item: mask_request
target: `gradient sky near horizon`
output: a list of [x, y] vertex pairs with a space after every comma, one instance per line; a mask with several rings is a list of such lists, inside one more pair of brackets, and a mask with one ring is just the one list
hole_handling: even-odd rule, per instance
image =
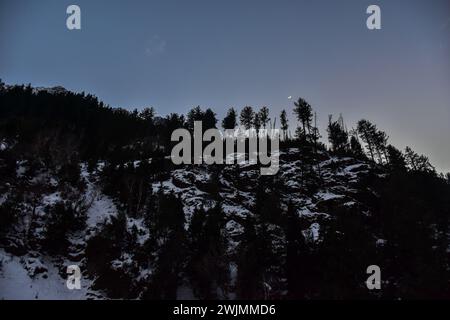
[[[322, 135], [326, 137], [325, 127], [329, 115], [342, 113], [349, 129], [361, 118], [368, 118], [389, 134], [391, 143], [402, 149], [408, 145], [420, 153], [426, 154], [439, 171], [450, 172], [450, 0], [307, 0], [219, 0], [168, 0], [152, 1], [60, 0], [0, 0], [0, 77], [8, 84], [30, 83], [34, 86], [63, 86], [67, 89], [92, 93], [113, 107], [139, 108], [153, 105], [161, 116], [173, 112], [186, 113], [192, 106], [212, 107], [221, 119], [229, 107], [241, 108], [246, 105], [257, 107], [269, 105], [274, 118], [283, 109], [292, 110], [293, 102], [288, 97], [305, 97], [317, 112]], [[69, 31], [66, 27], [66, 9], [71, 3], [81, 6], [82, 31]], [[366, 8], [372, 4], [380, 5], [382, 15], [382, 30], [371, 31], [366, 28]]]

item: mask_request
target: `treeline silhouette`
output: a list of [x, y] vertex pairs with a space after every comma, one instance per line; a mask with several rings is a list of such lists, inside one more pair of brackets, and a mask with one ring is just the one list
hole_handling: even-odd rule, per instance
[[[271, 118], [269, 109], [246, 106], [239, 112], [232, 107], [220, 123], [223, 129], [232, 129], [240, 125], [246, 129], [276, 128], [278, 119], [283, 138], [281, 149], [297, 148], [299, 152], [290, 161], [300, 160], [302, 194], [292, 194], [287, 204], [282, 198], [286, 188], [276, 176], [260, 177], [255, 181], [241, 175], [238, 167], [226, 177], [256, 194], [250, 215], [233, 217], [243, 228], [237, 247], [231, 252], [221, 194], [223, 165], [209, 166], [209, 180], [200, 187], [217, 203], [211, 208], [199, 206], [187, 222], [181, 197], [152, 190], [151, 184], [167, 179], [174, 168], [165, 157], [171, 153], [171, 131], [180, 128], [193, 129], [194, 121], [202, 121], [204, 130], [217, 127], [219, 122], [213, 110], [195, 107], [185, 115], [173, 113], [163, 117], [156, 116], [152, 108], [130, 111], [106, 106], [92, 95], [65, 91], [51, 93], [26, 86], [6, 86], [0, 83], [0, 142], [10, 146], [0, 150], [0, 194], [11, 193], [0, 206], [0, 243], [19, 255], [31, 250], [62, 256], [69, 254], [69, 235], [86, 225], [86, 210], [80, 201], [87, 188], [81, 174], [80, 163], [87, 162], [89, 172], [95, 172], [101, 162], [102, 169], [98, 176], [102, 191], [117, 202], [119, 213], [87, 240], [85, 256], [88, 273], [95, 279], [95, 288], [103, 290], [113, 298], [174, 299], [180, 286], [187, 280], [196, 297], [203, 299], [225, 298], [233, 291], [237, 299], [324, 299], [366, 298], [373, 299], [423, 298], [448, 298], [450, 294], [449, 251], [450, 177], [437, 173], [426, 156], [418, 154], [408, 147], [404, 152], [388, 143], [388, 135], [364, 118], [349, 131], [342, 116], [329, 118], [327, 130], [329, 147], [322, 142], [316, 113], [308, 102], [301, 98], [294, 102], [292, 111], [283, 110], [278, 117]], [[359, 205], [347, 206], [332, 202], [323, 204], [320, 210], [330, 215], [330, 219], [321, 221], [320, 241], [314, 242], [303, 232], [312, 224], [307, 216], [299, 215], [295, 200], [303, 194], [313, 196], [336, 178], [323, 175], [323, 162], [332, 158], [353, 158], [372, 169], [352, 187]], [[49, 208], [42, 227], [33, 213], [41, 196], [56, 189], [44, 183], [36, 185], [17, 179], [18, 162], [28, 160], [26, 177], [33, 178], [43, 169], [54, 171], [67, 200]], [[383, 291], [368, 291], [364, 284], [367, 266], [374, 264], [382, 266]], [[32, 211], [28, 232], [21, 236], [23, 244], [10, 245], [10, 236], [24, 211]], [[142, 219], [151, 236], [139, 244], [140, 230], [128, 227], [127, 218]], [[133, 258], [133, 263], [117, 267], [115, 263], [125, 253]], [[43, 238], [35, 237], [32, 230], [44, 228]], [[143, 277], [138, 268], [147, 268], [153, 271]], [[288, 123], [291, 111], [299, 125]], [[338, 165], [331, 161], [327, 166], [334, 168], [338, 177]]]
[[[119, 108], [111, 108], [90, 94], [61, 91], [57, 93], [50, 93], [45, 90], [35, 90], [29, 85], [6, 86], [0, 79], [0, 131], [5, 138], [13, 140], [18, 136], [19, 150], [26, 155], [42, 155], [46, 159], [58, 162], [74, 158], [81, 160], [108, 158], [117, 158], [123, 160], [135, 160], [170, 154], [172, 143], [170, 138], [173, 131], [179, 128], [193, 129], [194, 121], [202, 121], [204, 130], [217, 127], [218, 120], [215, 113], [209, 108], [204, 111], [198, 106], [190, 110], [186, 116], [172, 113], [163, 118], [155, 116], [155, 110], [151, 108], [130, 111]], [[327, 131], [330, 151], [340, 154], [351, 154], [357, 157], [369, 157], [372, 161], [393, 166], [407, 167], [415, 171], [436, 171], [426, 156], [417, 154], [408, 146], [403, 153], [388, 143], [388, 135], [366, 119], [359, 121], [356, 128], [348, 131], [342, 116], [335, 122], [330, 114]], [[321, 136], [318, 128], [317, 115], [306, 100], [299, 98], [294, 104], [293, 113], [300, 125], [295, 128], [295, 135], [291, 134], [287, 111], [283, 109], [279, 117], [283, 140], [282, 146], [311, 146], [325, 150], [326, 146], [319, 140]], [[222, 122], [223, 129], [234, 129], [240, 125], [246, 129], [265, 129], [276, 128], [277, 117], [271, 121], [269, 107], [262, 107], [258, 112], [250, 106], [244, 106], [239, 115], [234, 108], [230, 108]]]

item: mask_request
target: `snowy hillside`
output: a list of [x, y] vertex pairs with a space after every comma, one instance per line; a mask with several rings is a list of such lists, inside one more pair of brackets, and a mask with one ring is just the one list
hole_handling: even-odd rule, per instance
[[[64, 190], [67, 186], [50, 172], [39, 171], [29, 176], [30, 169], [27, 162], [19, 162], [17, 168], [17, 183], [35, 186], [48, 191], [31, 198], [26, 197], [21, 204], [22, 213], [12, 232], [5, 237], [1, 254], [0, 297], [7, 299], [80, 299], [106, 297], [94, 288], [95, 276], [89, 275], [86, 269], [85, 249], [88, 240], [101, 230], [103, 225], [118, 214], [119, 210], [113, 199], [103, 194], [98, 179], [102, 172], [103, 163], [99, 163], [95, 171], [89, 172], [86, 164], [80, 164], [80, 178], [86, 183], [82, 193], [78, 194], [73, 190]], [[314, 170], [319, 173], [324, 185], [313, 192], [308, 192], [308, 181], [302, 178], [302, 162], [300, 152], [296, 147], [281, 153], [280, 173], [275, 179], [280, 196], [282, 209], [286, 210], [289, 204], [294, 205], [296, 214], [308, 223], [302, 232], [306, 240], [312, 243], [322, 241], [321, 226], [322, 222], [330, 219], [337, 207], [357, 207], [362, 210], [365, 205], [358, 200], [358, 183], [363, 176], [374, 170], [370, 164], [346, 157], [330, 157], [325, 153], [321, 154], [323, 159]], [[173, 171], [167, 179], [152, 183], [146, 186], [156, 194], [161, 191], [165, 193], [173, 193], [181, 199], [185, 216], [185, 229], [188, 229], [194, 211], [199, 208], [213, 208], [217, 203], [221, 203], [225, 220], [225, 235], [228, 244], [227, 253], [230, 257], [235, 255], [244, 232], [243, 219], [255, 219], [256, 187], [259, 177], [259, 168], [249, 165], [223, 167], [215, 178], [218, 197], [211, 189], [212, 172], [207, 165], [180, 168]], [[83, 229], [71, 232], [68, 238], [68, 249], [64, 254], [55, 256], [42, 252], [40, 246], [34, 244], [35, 240], [44, 238], [45, 226], [49, 208], [66, 201], [84, 209], [86, 223]], [[150, 235], [142, 217], [127, 217], [126, 227], [129, 233], [136, 228], [138, 235], [133, 250], [144, 246]], [[84, 273], [82, 290], [68, 290], [65, 285], [66, 267], [73, 264], [80, 264]], [[113, 261], [114, 268], [129, 272], [129, 266], [136, 263], [133, 258], [133, 252], [122, 252], [121, 256]], [[133, 281], [139, 282], [152, 274], [152, 267], [135, 266], [140, 270]], [[186, 283], [179, 286], [179, 298], [195, 298], [185, 278]], [[1, 194], [2, 204], [14, 191], [14, 186], [10, 186], [9, 190]], [[237, 262], [230, 259], [229, 266], [232, 275]], [[231, 297], [235, 296], [232, 286], [227, 296]], [[139, 166], [140, 161], [130, 165]], [[279, 242], [286, 241], [280, 237]], [[264, 191], [271, 193], [270, 188]]]
[[[357, 299], [450, 298], [450, 175], [438, 174], [426, 156], [418, 154], [408, 147], [403, 152], [387, 142], [390, 137], [369, 120], [361, 119], [354, 130], [348, 131], [342, 115], [336, 120], [329, 116], [327, 145], [313, 118], [314, 112], [306, 100], [299, 98], [291, 111], [299, 120], [298, 124], [289, 123], [285, 109], [280, 116], [284, 140], [280, 141], [278, 174], [271, 176], [262, 176], [259, 165], [176, 165], [171, 161], [172, 133], [180, 127], [192, 132], [196, 121], [202, 121], [204, 130], [220, 126], [213, 110], [195, 107], [185, 115], [173, 113], [161, 118], [152, 108], [131, 111], [109, 107], [90, 94], [74, 93], [58, 87], [49, 89], [26, 86], [6, 86], [0, 83], [0, 299]], [[240, 124], [245, 127], [274, 126], [269, 120], [270, 110], [266, 106], [257, 111], [248, 105], [240, 112]], [[380, 290], [370, 290], [366, 284], [368, 266], [378, 266], [381, 270]], [[81, 289], [67, 289], [67, 266], [78, 266], [81, 273]], [[237, 128], [238, 112], [230, 108], [222, 124], [224, 128]]]

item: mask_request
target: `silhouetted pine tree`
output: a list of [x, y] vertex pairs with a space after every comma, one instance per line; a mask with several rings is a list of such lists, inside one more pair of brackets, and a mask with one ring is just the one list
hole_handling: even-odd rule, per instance
[[[189, 255], [186, 272], [191, 282], [194, 291], [197, 297], [204, 299], [215, 299], [226, 296], [228, 291], [229, 277], [229, 273], [227, 253], [227, 241], [224, 235], [225, 219], [219, 202], [216, 206], [206, 211], [201, 208], [196, 209], [192, 217], [189, 229]], [[218, 289], [221, 289], [222, 295], [218, 296]]]
[[297, 119], [302, 125], [302, 129], [301, 133], [303, 134], [298, 137], [302, 136], [306, 139], [307, 134], [310, 134], [311, 122], [313, 117], [311, 105], [305, 100], [303, 98], [299, 98], [296, 102], [294, 102], [295, 107], [294, 108], [294, 114], [296, 115]]
[[358, 136], [352, 135], [350, 139], [350, 150], [355, 157], [360, 158], [365, 157], [365, 155], [361, 145], [357, 137]]
[[263, 106], [259, 112], [259, 118], [261, 125], [262, 128], [265, 129], [267, 128], [267, 124], [268, 124], [270, 120], [269, 113], [269, 108], [265, 106], [264, 107]]
[[387, 282], [383, 291], [386, 297], [392, 299], [404, 298], [409, 299], [442, 299], [450, 294], [448, 283], [450, 276], [448, 266], [448, 252], [449, 240], [448, 235], [450, 207], [450, 186], [430, 172], [417, 171], [405, 172], [398, 171], [391, 174], [377, 191], [380, 197], [379, 202], [379, 219], [383, 236], [385, 240], [383, 266], [384, 278]]
[[286, 236], [286, 263], [287, 297], [290, 299], [305, 299], [309, 284], [308, 276], [309, 278], [310, 276], [305, 269], [310, 261], [307, 260], [309, 250], [305, 242], [305, 239], [302, 232], [305, 227], [302, 223], [292, 202], [289, 202], [287, 207], [286, 216], [286, 222], [284, 227]]
[[372, 161], [375, 161], [374, 154], [376, 151], [375, 142], [376, 144], [375, 139], [376, 127], [371, 123], [367, 120], [364, 119], [359, 121], [357, 127], [357, 131], [361, 138], [366, 144], [366, 146], [369, 152]]
[[53, 254], [63, 254], [67, 248], [69, 232], [79, 230], [83, 228], [85, 224], [85, 218], [82, 212], [78, 212], [70, 203], [62, 202], [58, 202], [53, 206], [48, 208], [48, 215], [45, 230], [45, 237], [43, 244], [44, 249]]
[[375, 133], [374, 140], [376, 149], [380, 164], [383, 164], [384, 161], [383, 158], [387, 160], [387, 145], [388, 137], [385, 132], [378, 130]]
[[247, 106], [243, 108], [240, 114], [240, 124], [247, 130], [249, 130], [251, 128], [252, 128], [254, 117], [253, 107]]
[[209, 129], [216, 128], [217, 120], [216, 115], [209, 107], [205, 112], [202, 119], [203, 123], [203, 130], [207, 130]]
[[280, 119], [281, 129], [283, 133], [283, 140], [287, 140], [287, 132], [289, 127], [288, 122], [287, 115], [285, 110], [282, 110], [281, 114], [280, 115]]
[[244, 221], [244, 232], [243, 237], [238, 249], [237, 258], [237, 266], [238, 270], [236, 283], [237, 299], [268, 299], [270, 292], [271, 267], [276, 259], [273, 246], [273, 238], [267, 224], [263, 223], [256, 226], [253, 222], [248, 219]]
[[429, 172], [435, 172], [435, 168], [430, 164], [429, 160], [426, 156], [417, 154], [417, 153], [413, 151], [410, 147], [406, 147], [405, 152], [405, 160], [410, 170], [414, 171]]
[[194, 129], [194, 122], [197, 121], [203, 121], [204, 116], [204, 112], [201, 110], [200, 106], [197, 106], [189, 111], [186, 118], [186, 127], [191, 131], [195, 130]]
[[235, 129], [235, 128], [237, 125], [237, 115], [235, 110], [233, 109], [235, 108], [230, 108], [227, 113], [226, 117], [223, 119], [222, 124], [223, 129], [227, 130], [228, 129]]
[[158, 196], [156, 211], [153, 217], [153, 227], [149, 230], [158, 243], [157, 256], [154, 267], [155, 271], [152, 276], [149, 288], [144, 295], [145, 298], [158, 299], [176, 299], [177, 289], [181, 284], [181, 280], [180, 276], [186, 256], [186, 236], [184, 228], [185, 218], [183, 207], [180, 199], [171, 194], [166, 195], [160, 190], [157, 195]]
[[387, 154], [388, 164], [392, 171], [393, 170], [398, 171], [402, 171], [406, 170], [406, 164], [405, 159], [401, 151], [391, 145], [388, 145], [386, 149], [387, 150]]
[[336, 152], [344, 152], [347, 150], [348, 146], [348, 134], [340, 121], [332, 121], [332, 115], [329, 115], [329, 121], [327, 130], [328, 132], [328, 139], [332, 146], [333, 151]]

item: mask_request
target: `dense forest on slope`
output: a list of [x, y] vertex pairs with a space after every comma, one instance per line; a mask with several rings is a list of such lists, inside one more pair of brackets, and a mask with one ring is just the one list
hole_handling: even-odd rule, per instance
[[[213, 110], [195, 107], [185, 115], [171, 114], [164, 117], [156, 116], [153, 108], [131, 111], [108, 107], [92, 95], [72, 93], [62, 88], [42, 89], [25, 86], [8, 86], [0, 82], [0, 299], [25, 295], [21, 283], [31, 284], [30, 298], [129, 298], [152, 299], [194, 298], [205, 299], [345, 299], [450, 298], [450, 232], [450, 176], [438, 174], [426, 157], [408, 148], [403, 152], [388, 143], [388, 135], [368, 120], [361, 120], [349, 131], [342, 115], [336, 120], [330, 115], [326, 134], [319, 132], [315, 112], [306, 100], [299, 98], [291, 109], [271, 117], [269, 108], [255, 109], [247, 105], [239, 112], [231, 108], [220, 124], [224, 129], [243, 128], [272, 128], [278, 118], [283, 136], [280, 146], [280, 170], [276, 176], [261, 176], [256, 165], [173, 165], [169, 157], [172, 146], [171, 133], [180, 127], [192, 130], [194, 121], [203, 121], [203, 130], [220, 126]], [[61, 288], [69, 264], [80, 264], [84, 280], [82, 289], [76, 293]], [[369, 265], [379, 265], [382, 271], [382, 290], [368, 290], [365, 283]], [[288, 115], [291, 111], [300, 125], [289, 124]], [[327, 135], [329, 145], [323, 144], [321, 135]]]

